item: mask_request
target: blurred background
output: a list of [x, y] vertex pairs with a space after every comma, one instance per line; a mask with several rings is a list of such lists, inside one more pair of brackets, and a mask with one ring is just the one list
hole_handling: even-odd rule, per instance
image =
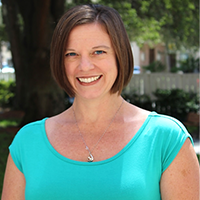
[[[75, 5], [81, 4], [96, 3], [103, 4], [115, 8], [120, 14], [123, 20], [129, 36], [134, 56], [134, 63], [135, 67], [132, 79], [130, 83], [123, 91], [122, 95], [128, 101], [136, 105], [149, 110], [153, 110], [159, 113], [170, 115], [180, 120], [188, 129], [197, 145], [199, 140], [199, 58], [200, 54], [199, 43], [199, 0], [125, 0], [121, 1], [111, 0], [1, 0], [0, 3], [0, 189], [3, 176], [8, 149], [7, 148], [19, 128], [24, 125], [30, 122], [57, 114], [61, 112], [70, 106], [73, 100], [57, 86], [51, 76], [49, 63], [50, 53], [50, 44], [53, 31], [59, 19], [66, 10]], [[195, 145], [197, 154], [199, 155], [199, 146]]]

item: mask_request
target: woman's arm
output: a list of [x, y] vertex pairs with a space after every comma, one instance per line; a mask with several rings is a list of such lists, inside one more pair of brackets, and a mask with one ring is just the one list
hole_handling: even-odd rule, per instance
[[25, 198], [25, 179], [23, 173], [21, 173], [15, 165], [10, 154], [9, 154], [5, 173], [4, 182], [2, 196], [1, 200], [24, 200]]
[[164, 172], [161, 179], [161, 184], [160, 182], [162, 200], [199, 200], [199, 164], [193, 147], [189, 139], [187, 139], [182, 147], [180, 151], [174, 160], [170, 165]]

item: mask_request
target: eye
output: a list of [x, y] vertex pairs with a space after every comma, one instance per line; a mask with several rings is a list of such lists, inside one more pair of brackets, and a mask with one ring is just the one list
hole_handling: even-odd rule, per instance
[[70, 53], [65, 54], [66, 58], [68, 56], [71, 56], [72, 57], [77, 55], [78, 54], [72, 52]]
[[106, 53], [105, 51], [99, 50], [97, 51], [95, 51], [94, 54], [96, 55], [100, 55]]

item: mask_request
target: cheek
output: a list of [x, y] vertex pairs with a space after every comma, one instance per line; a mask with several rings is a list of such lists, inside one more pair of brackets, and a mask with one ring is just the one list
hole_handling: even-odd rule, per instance
[[108, 64], [110, 68], [110, 70], [113, 74], [113, 75], [117, 77], [118, 71], [117, 64], [116, 60], [111, 60]]
[[70, 83], [71, 86], [74, 85], [73, 82], [73, 77], [72, 79], [73, 75], [72, 71], [69, 65], [66, 66], [65, 64], [65, 73], [69, 83]]
[[77, 73], [77, 67], [79, 64], [79, 60], [78, 59], [74, 60], [76, 59], [72, 60], [67, 60], [67, 58], [64, 62], [65, 70], [67, 76], [70, 75], [75, 74], [76, 71]]
[[69, 78], [73, 73], [73, 68], [71, 64], [67, 63], [67, 65], [65, 62], [65, 72], [67, 77]]

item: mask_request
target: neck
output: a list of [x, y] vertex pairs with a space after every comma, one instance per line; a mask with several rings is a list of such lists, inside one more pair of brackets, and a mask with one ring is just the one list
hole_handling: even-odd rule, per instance
[[98, 100], [80, 100], [79, 98], [75, 98], [73, 105], [73, 108], [76, 115], [77, 121], [80, 123], [97, 123], [100, 121], [106, 121], [112, 119], [113, 116], [117, 110], [120, 106], [123, 100], [122, 97], [117, 94], [111, 94], [109, 98]]

